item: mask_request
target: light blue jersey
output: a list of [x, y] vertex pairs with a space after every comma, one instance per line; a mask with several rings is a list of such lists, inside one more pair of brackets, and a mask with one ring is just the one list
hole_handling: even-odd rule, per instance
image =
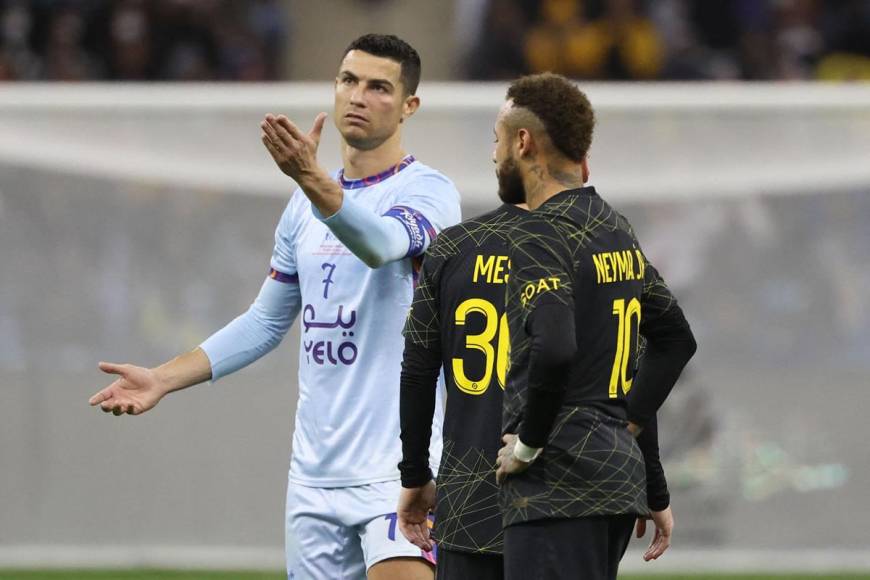
[[[302, 191], [294, 193], [277, 227], [271, 277], [278, 282], [299, 285], [301, 314], [301, 341], [299, 355], [299, 390], [290, 473], [290, 481], [316, 487], [346, 487], [399, 479], [397, 465], [401, 458], [399, 418], [399, 381], [404, 343], [402, 329], [412, 300], [415, 271], [414, 259], [421, 256], [437, 231], [460, 221], [459, 194], [448, 178], [410, 157], [391, 171], [365, 180], [350, 181], [339, 178], [346, 198], [358, 209], [368, 209], [372, 215], [393, 217], [403, 225], [408, 235], [408, 256], [373, 270], [349, 251], [317, 214]], [[441, 413], [437, 413], [429, 453], [435, 468], [441, 454]]]

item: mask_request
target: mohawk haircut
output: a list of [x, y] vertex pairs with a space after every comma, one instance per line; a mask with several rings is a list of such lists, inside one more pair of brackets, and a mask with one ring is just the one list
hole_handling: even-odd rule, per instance
[[414, 95], [419, 84], [421, 73], [421, 60], [416, 50], [406, 42], [394, 35], [372, 34], [366, 34], [354, 40], [345, 51], [343, 57], [353, 50], [359, 50], [378, 57], [387, 58], [399, 63], [401, 67], [400, 79], [407, 95]]
[[513, 106], [527, 109], [540, 119], [553, 145], [563, 154], [573, 161], [578, 162], [583, 160], [591, 145], [595, 121], [594, 111], [586, 95], [569, 80], [563, 76], [551, 73], [544, 73], [522, 77], [509, 85], [506, 98], [513, 100]]

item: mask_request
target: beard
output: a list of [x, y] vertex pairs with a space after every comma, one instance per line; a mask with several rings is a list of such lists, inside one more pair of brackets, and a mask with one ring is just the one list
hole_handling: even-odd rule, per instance
[[514, 205], [526, 202], [526, 193], [520, 172], [517, 164], [513, 158], [509, 158], [502, 163], [501, 167], [496, 170], [499, 188], [498, 193], [499, 197], [504, 203]]

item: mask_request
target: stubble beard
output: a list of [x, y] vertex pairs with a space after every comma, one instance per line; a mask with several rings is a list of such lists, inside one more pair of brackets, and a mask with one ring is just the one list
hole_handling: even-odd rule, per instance
[[526, 193], [522, 178], [518, 166], [513, 158], [511, 158], [502, 163], [502, 165], [497, 171], [497, 178], [499, 187], [498, 192], [499, 197], [504, 203], [514, 205], [526, 202]]

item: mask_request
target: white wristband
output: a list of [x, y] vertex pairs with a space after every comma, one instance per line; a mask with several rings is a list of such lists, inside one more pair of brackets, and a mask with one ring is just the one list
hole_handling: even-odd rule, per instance
[[526, 463], [530, 463], [536, 459], [541, 453], [543, 448], [533, 448], [526, 445], [518, 438], [517, 439], [513, 453], [516, 458], [521, 461]]

